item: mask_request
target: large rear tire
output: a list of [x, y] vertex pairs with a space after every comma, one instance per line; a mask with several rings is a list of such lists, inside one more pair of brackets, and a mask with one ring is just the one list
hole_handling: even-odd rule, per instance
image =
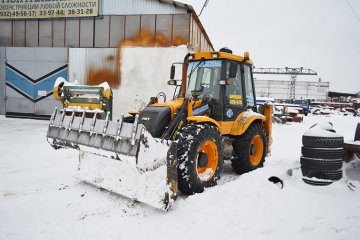
[[265, 160], [267, 145], [266, 136], [262, 127], [258, 124], [252, 124], [247, 130], [246, 132], [236, 138], [234, 142], [233, 141], [234, 158], [231, 160], [233, 169], [236, 173], [241, 174], [249, 172], [257, 168], [262, 167]]
[[218, 130], [214, 126], [206, 124], [191, 124], [182, 129], [179, 135], [178, 148], [178, 160], [179, 164], [178, 173], [178, 182], [179, 190], [184, 194], [188, 195], [203, 192], [205, 188], [216, 185], [217, 181], [220, 177], [223, 162], [222, 141], [221, 135]]
[[329, 170], [331, 171], [313, 169], [305, 168], [303, 166], [301, 167], [302, 175], [305, 177], [310, 178], [314, 178], [314, 177], [319, 180], [329, 180], [336, 181], [341, 179], [343, 175], [342, 170], [343, 169], [335, 170]]
[[327, 160], [338, 159], [342, 159], [344, 155], [344, 151], [342, 147], [340, 148], [315, 148], [302, 146], [301, 151], [303, 157], [310, 158], [322, 159]]
[[338, 137], [318, 136], [308, 136], [304, 135], [303, 134], [302, 139], [303, 146], [307, 147], [316, 148], [339, 148], [343, 147], [344, 139], [343, 137]]
[[302, 168], [307, 169], [312, 169], [329, 171], [338, 170], [342, 168], [343, 160], [342, 158], [336, 159], [329, 159], [331, 160], [326, 159], [310, 158], [302, 156], [300, 159], [300, 163]]

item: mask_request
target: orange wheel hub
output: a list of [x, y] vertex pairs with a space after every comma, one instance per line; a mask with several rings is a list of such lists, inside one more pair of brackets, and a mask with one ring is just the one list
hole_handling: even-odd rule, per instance
[[[199, 152], [196, 161], [196, 165], [197, 173], [200, 178], [202, 181], [206, 181], [210, 179], [215, 174], [218, 164], [218, 160], [219, 156], [217, 146], [215, 142], [210, 140], [206, 140], [199, 148]], [[199, 166], [198, 162], [200, 154], [206, 154], [207, 156], [207, 160], [203, 166]]]
[[256, 135], [252, 140], [250, 146], [249, 152], [250, 158], [249, 156], [250, 161], [253, 166], [257, 166], [261, 161], [263, 156], [264, 147], [264, 143], [263, 140], [260, 135]]

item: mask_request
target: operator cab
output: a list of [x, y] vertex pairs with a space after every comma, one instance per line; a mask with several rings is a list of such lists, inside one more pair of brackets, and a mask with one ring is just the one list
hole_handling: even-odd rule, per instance
[[209, 104], [210, 112], [210, 117], [218, 121], [233, 121], [242, 112], [249, 108], [256, 110], [256, 104], [252, 74], [252, 62], [248, 59], [248, 55], [244, 58], [239, 56], [233, 55], [229, 52], [214, 52], [210, 53], [198, 53], [190, 55], [187, 64], [187, 77], [185, 94], [185, 98], [202, 99], [204, 104]]

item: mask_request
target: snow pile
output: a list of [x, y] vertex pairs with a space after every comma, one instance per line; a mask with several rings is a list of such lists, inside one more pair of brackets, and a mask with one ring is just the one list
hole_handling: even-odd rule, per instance
[[104, 82], [98, 85], [98, 86], [103, 88], [105, 90], [110, 89], [110, 87], [108, 83], [106, 82]]
[[60, 84], [65, 83], [63, 84], [67, 83], [66, 79], [65, 79], [62, 77], [58, 77], [55, 82], [54, 85], [54, 87], [58, 87]]
[[[54, 85], [54, 87], [58, 87], [59, 85], [63, 83], [64, 85], [62, 86], [88, 86], [86, 85], [80, 85], [76, 80], [73, 82], [65, 81], [67, 80], [62, 77], [58, 77], [55, 82]], [[106, 82], [104, 82], [96, 86], [101, 87], [105, 90], [110, 89], [110, 87], [108, 83]], [[81, 90], [80, 88], [79, 91]]]
[[313, 127], [308, 130], [303, 134], [304, 136], [321, 137], [342, 137], [342, 135], [338, 133], [334, 132], [324, 129], [323, 129], [319, 127]]
[[313, 128], [314, 128], [314, 127], [330, 131], [335, 132], [335, 130], [332, 123], [327, 121], [321, 121], [317, 123], [310, 127]]
[[[48, 121], [42, 121], [0, 118], [1, 179], [0, 184], [0, 239], [14, 240], [29, 239], [105, 239], [227, 239], [358, 239], [360, 235], [360, 159], [344, 164], [344, 178], [328, 186], [320, 187], [311, 186], [302, 182], [300, 166], [301, 144], [301, 136], [309, 127], [322, 120], [331, 121], [338, 134], [344, 135], [344, 139], [353, 139], [355, 129], [360, 117], [335, 116], [306, 116], [303, 123], [273, 124], [273, 142], [271, 156], [267, 157], [263, 168], [240, 176], [233, 173], [230, 164], [226, 163], [218, 186], [207, 189], [201, 194], [197, 194], [189, 197], [181, 196], [169, 211], [165, 212], [91, 186], [81, 182], [73, 177], [78, 165], [77, 151], [53, 150], [45, 139]], [[283, 190], [268, 180], [272, 176], [276, 176], [284, 181]]]
[[163, 201], [166, 192], [168, 192], [166, 177], [167, 169], [165, 164], [155, 170], [142, 173], [136, 168], [120, 160], [115, 160], [91, 154], [84, 153], [79, 164], [79, 170], [77, 174], [78, 178], [101, 188], [108, 190], [115, 193], [120, 193], [124, 196], [144, 202], [152, 206], [159, 208], [163, 207]]

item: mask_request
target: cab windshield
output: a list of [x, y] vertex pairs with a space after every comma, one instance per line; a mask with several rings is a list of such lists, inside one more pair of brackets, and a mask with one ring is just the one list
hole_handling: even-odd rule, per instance
[[193, 61], [188, 64], [188, 79], [186, 91], [186, 97], [191, 97], [193, 90], [199, 93], [199, 97], [208, 96], [217, 99], [219, 98], [219, 87], [218, 83], [220, 79], [221, 74], [221, 70], [222, 60], [201, 60], [199, 61]]

